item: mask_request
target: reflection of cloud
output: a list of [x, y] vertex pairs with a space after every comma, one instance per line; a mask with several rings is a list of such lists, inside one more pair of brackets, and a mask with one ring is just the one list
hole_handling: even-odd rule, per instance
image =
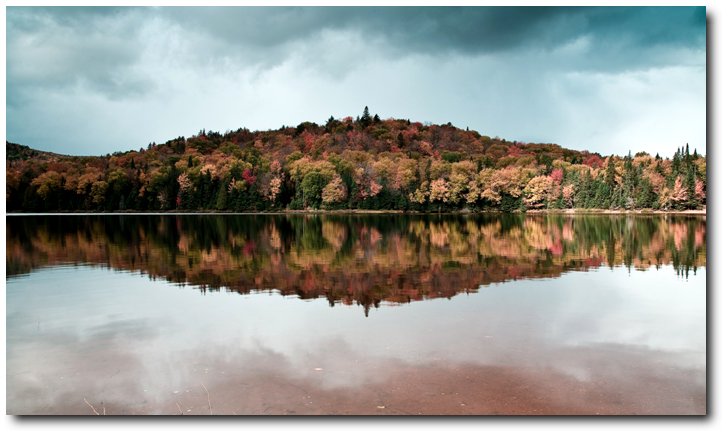
[[152, 339], [158, 336], [157, 331], [154, 326], [149, 325], [147, 319], [136, 319], [124, 320], [120, 319], [92, 328], [93, 333], [88, 340], [92, 343], [93, 340], [102, 340], [106, 341], [118, 338], [121, 339], [130, 339], [141, 340]]
[[7, 408], [9, 413], [32, 413], [40, 411], [44, 414], [87, 414], [83, 402], [83, 397], [95, 398], [97, 406], [101, 399], [116, 406], [142, 401], [144, 395], [140, 388], [141, 382], [137, 379], [146, 372], [139, 373], [141, 359], [128, 343], [138, 336], [150, 343], [154, 338], [146, 337], [153, 332], [146, 327], [134, 333], [130, 341], [121, 334], [114, 334], [108, 325], [108, 331], [98, 333], [96, 337], [83, 341], [71, 334], [63, 332], [44, 332], [28, 340], [10, 340], [7, 361]]
[[[585, 388], [593, 398], [591, 387], [604, 382], [604, 394], [622, 391], [629, 402], [645, 389], [663, 394], [675, 385], [683, 398], [705, 394], [705, 271], [685, 282], [670, 277], [674, 270], [667, 266], [660, 271], [632, 272], [621, 269], [569, 274], [554, 280], [524, 281], [489, 286], [478, 293], [390, 308], [383, 306], [366, 318], [354, 307], [338, 306], [331, 308], [323, 301], [305, 302], [268, 294], [238, 296], [218, 292], [199, 297], [195, 291], [149, 281], [139, 276], [87, 268], [38, 271], [27, 278], [8, 280], [7, 350], [8, 412], [32, 412], [46, 409], [83, 414], [82, 398], [107, 401], [108, 407], [129, 412], [172, 413], [177, 399], [197, 409], [205, 399], [198, 380], [224, 395], [226, 406], [233, 400], [245, 400], [262, 412], [261, 399], [276, 407], [298, 404], [305, 395], [338, 394], [353, 400], [374, 390], [391, 391], [391, 382], [406, 383], [420, 391], [443, 384], [430, 377], [470, 370], [481, 373], [504, 370], [507, 378], [516, 380], [516, 392], [532, 385], [532, 391], [558, 395], [563, 404], [576, 407], [574, 398], [564, 400], [565, 388]], [[40, 327], [36, 327], [34, 311], [42, 311]], [[635, 401], [641, 409], [647, 402]]]

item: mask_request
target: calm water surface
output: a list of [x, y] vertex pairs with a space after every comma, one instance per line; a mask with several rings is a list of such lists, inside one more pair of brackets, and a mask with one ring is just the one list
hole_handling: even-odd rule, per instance
[[706, 217], [514, 215], [495, 216], [297, 215], [69, 216], [6, 216], [7, 414], [94, 414], [84, 399], [103, 414], [253, 414], [706, 414]]

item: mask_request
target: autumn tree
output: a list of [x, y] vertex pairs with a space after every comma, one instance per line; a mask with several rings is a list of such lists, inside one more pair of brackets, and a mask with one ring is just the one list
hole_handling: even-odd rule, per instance
[[341, 176], [338, 174], [334, 174], [332, 180], [323, 188], [322, 193], [322, 200], [324, 204], [333, 204], [341, 202], [347, 198], [347, 187], [342, 180]]
[[11, 193], [17, 189], [20, 183], [19, 173], [14, 169], [10, 166], [9, 161], [6, 165], [6, 201], [8, 201]]
[[676, 206], [681, 207], [688, 199], [688, 190], [680, 175], [675, 179], [675, 183], [670, 195], [670, 201], [675, 202]]
[[554, 182], [553, 178], [549, 176], [537, 176], [531, 180], [525, 187], [523, 191], [524, 195], [523, 199], [526, 205], [531, 208], [540, 208], [544, 206], [549, 198], [549, 193], [552, 191]]
[[54, 171], [49, 171], [42, 174], [31, 182], [31, 185], [37, 187], [37, 193], [47, 204], [61, 187], [62, 175]]

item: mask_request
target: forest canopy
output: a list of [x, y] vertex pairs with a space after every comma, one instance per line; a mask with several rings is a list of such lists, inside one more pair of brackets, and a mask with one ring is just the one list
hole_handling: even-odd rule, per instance
[[100, 156], [67, 156], [35, 150], [23, 145], [6, 142], [6, 203], [8, 211], [36, 212], [57, 211], [231, 211], [242, 212], [302, 210], [394, 210], [428, 212], [473, 211], [525, 211], [533, 209], [621, 209], [686, 210], [706, 207], [706, 158], [686, 146], [676, 149], [671, 159], [642, 153], [609, 156], [563, 148], [557, 144], [508, 141], [448, 124], [436, 125], [391, 118], [383, 120], [365, 108], [362, 116], [336, 119], [332, 116], [322, 126], [311, 121], [267, 131], [253, 131], [243, 128], [222, 133], [204, 129], [189, 138], [181, 136], [162, 144], [150, 143], [146, 148]]

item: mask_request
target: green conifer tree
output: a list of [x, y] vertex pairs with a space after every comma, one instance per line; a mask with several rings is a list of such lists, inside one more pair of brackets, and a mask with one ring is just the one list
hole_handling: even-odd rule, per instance
[[372, 118], [369, 112], [369, 110], [367, 106], [365, 106], [363, 113], [360, 119], [359, 120], [359, 124], [363, 127], [361, 128], [365, 128], [371, 124], [372, 120]]
[[218, 210], [227, 210], [228, 200], [227, 192], [228, 184], [225, 180], [221, 186], [218, 192], [218, 196], [215, 207]]
[[699, 202], [696, 195], [695, 190], [695, 171], [693, 166], [689, 166], [687, 170], [686, 178], [687, 198], [686, 207], [689, 209], [695, 209], [699, 206]]
[[606, 168], [605, 179], [605, 183], [612, 189], [615, 185], [615, 177], [616, 173], [613, 158], [614, 160], [614, 155], [611, 155], [608, 160], [608, 163]]

